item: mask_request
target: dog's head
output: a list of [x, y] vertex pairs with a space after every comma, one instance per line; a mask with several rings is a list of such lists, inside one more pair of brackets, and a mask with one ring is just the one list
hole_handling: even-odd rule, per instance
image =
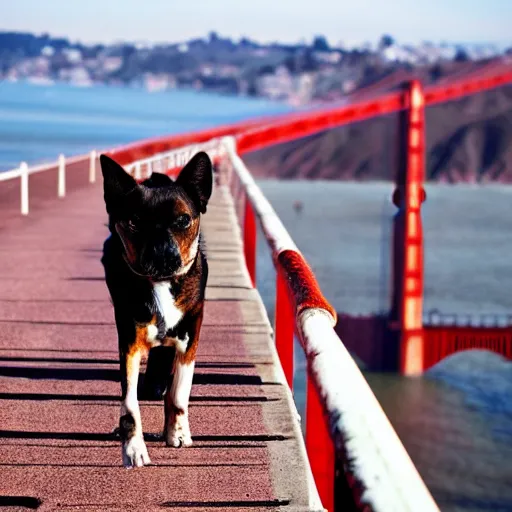
[[110, 231], [118, 233], [124, 247], [124, 257], [133, 272], [154, 280], [161, 280], [186, 273], [194, 262], [198, 251], [199, 237], [200, 214], [205, 213], [212, 190], [212, 166], [209, 156], [203, 152], [199, 152], [189, 162], [174, 181], [165, 174], [153, 173], [151, 177], [139, 184], [115, 161], [104, 155], [100, 155], [100, 160], [104, 182], [104, 197], [109, 218]]

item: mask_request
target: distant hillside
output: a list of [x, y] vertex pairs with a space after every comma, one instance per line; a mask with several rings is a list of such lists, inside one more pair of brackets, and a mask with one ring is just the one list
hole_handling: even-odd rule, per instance
[[466, 73], [475, 68], [502, 62], [512, 50], [484, 45], [452, 45], [424, 43], [415, 46], [398, 44], [391, 36], [383, 36], [378, 43], [351, 48], [331, 47], [323, 36], [316, 36], [311, 43], [289, 44], [262, 44], [243, 38], [237, 41], [212, 32], [207, 37], [169, 44], [138, 44], [127, 42], [105, 45], [87, 45], [64, 38], [54, 38], [47, 34], [40, 35], [0, 31], [0, 79], [12, 81], [26, 80], [49, 84], [59, 81], [84, 86], [103, 84], [144, 87], [152, 91], [179, 88], [190, 88], [225, 94], [261, 97], [297, 105], [339, 100], [350, 94], [367, 94], [376, 88], [389, 87], [411, 75], [420, 75], [428, 81], [440, 81], [462, 72]]
[[[512, 184], [512, 85], [427, 109], [427, 180], [442, 182], [483, 182], [495, 181]], [[396, 114], [346, 126], [300, 140], [252, 153], [245, 158], [252, 172], [259, 177], [264, 177], [351, 180], [392, 180], [398, 167], [398, 132], [399, 118]], [[371, 88], [371, 95], [393, 88], [399, 81], [388, 75], [382, 79], [383, 87], [374, 82]], [[474, 69], [470, 66], [460, 77], [469, 76]]]

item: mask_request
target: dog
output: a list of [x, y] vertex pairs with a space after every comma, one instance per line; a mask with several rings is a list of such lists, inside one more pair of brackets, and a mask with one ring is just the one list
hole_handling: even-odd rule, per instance
[[167, 446], [190, 446], [192, 442], [188, 417], [188, 405], [192, 384], [195, 360], [203, 316], [208, 266], [202, 243], [200, 219], [206, 212], [213, 185], [212, 163], [207, 153], [199, 152], [183, 167], [175, 182], [165, 174], [155, 173], [139, 184], [116, 162], [105, 154], [100, 156], [106, 209], [110, 234], [104, 243], [102, 259], [106, 282], [113, 305], [119, 345], [122, 402], [119, 424], [123, 463], [127, 468], [144, 466], [151, 463], [144, 440], [137, 391], [141, 359], [149, 354], [145, 386], [147, 393], [153, 393], [153, 398], [163, 398], [165, 415], [163, 434]]

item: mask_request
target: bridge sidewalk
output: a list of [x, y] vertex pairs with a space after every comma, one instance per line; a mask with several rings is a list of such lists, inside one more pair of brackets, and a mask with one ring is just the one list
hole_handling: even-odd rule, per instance
[[167, 448], [157, 436], [163, 426], [163, 403], [141, 402], [143, 422], [153, 466], [130, 470], [122, 469], [120, 443], [112, 433], [118, 422], [120, 388], [119, 384], [116, 332], [100, 260], [102, 243], [107, 234], [101, 186], [97, 184], [77, 191], [67, 198], [48, 202], [43, 210], [25, 219], [11, 219], [0, 232], [0, 505], [26, 511], [40, 501], [39, 510], [192, 510], [308, 510], [308, 482], [297, 425], [271, 349], [271, 330], [257, 292], [252, 289], [244, 266], [240, 238], [229, 193], [219, 186], [203, 223], [211, 270], [207, 296], [208, 300], [191, 401], [191, 427], [195, 445], [185, 449]]

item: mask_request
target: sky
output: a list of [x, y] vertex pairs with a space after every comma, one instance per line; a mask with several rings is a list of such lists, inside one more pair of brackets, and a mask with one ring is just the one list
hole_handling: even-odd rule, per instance
[[38, 33], [47, 32], [55, 36], [66, 36], [73, 41], [110, 43], [115, 41], [156, 42], [177, 42], [196, 37], [203, 37], [213, 30], [224, 36], [239, 38], [243, 36], [262, 42], [288, 42], [309, 41], [318, 33], [326, 36], [330, 44], [344, 43], [350, 45], [367, 41], [376, 42], [384, 32], [393, 35], [398, 42], [415, 44], [424, 41], [458, 43], [511, 43], [512, 0], [260, 0], [254, 1], [238, 0], [0, 0], [0, 30], [28, 31]]

